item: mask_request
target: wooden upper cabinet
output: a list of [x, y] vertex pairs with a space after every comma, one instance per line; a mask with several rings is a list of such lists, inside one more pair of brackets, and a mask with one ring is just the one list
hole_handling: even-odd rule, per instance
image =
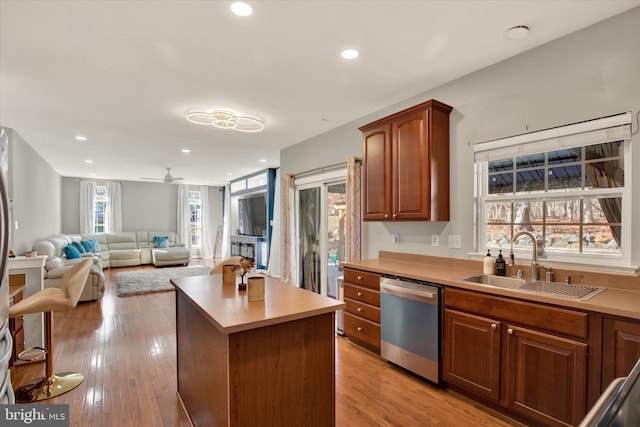
[[449, 115], [452, 108], [433, 99], [359, 128], [363, 133], [363, 219], [370, 221], [408, 220], [413, 221], [449, 221]]
[[363, 183], [365, 190], [365, 194], [363, 202], [363, 208], [365, 219], [370, 220], [387, 220], [391, 218], [392, 211], [391, 176], [391, 125], [387, 123], [364, 132], [363, 137], [363, 156], [367, 160], [363, 162]]

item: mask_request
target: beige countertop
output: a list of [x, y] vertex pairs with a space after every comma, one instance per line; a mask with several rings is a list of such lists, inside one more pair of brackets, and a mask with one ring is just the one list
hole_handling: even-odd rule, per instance
[[640, 320], [640, 279], [633, 277], [625, 280], [636, 280], [638, 284], [638, 290], [604, 286], [599, 283], [586, 281], [582, 283], [606, 288], [606, 290], [585, 301], [578, 301], [570, 299], [536, 294], [515, 290], [461, 281], [461, 277], [482, 273], [482, 263], [477, 261], [465, 260], [460, 259], [409, 255], [405, 257], [399, 254], [381, 252], [381, 258], [341, 264], [345, 266], [384, 274], [394, 275], [433, 282], [448, 286], [529, 301], [552, 304], [560, 306], [636, 319]]
[[247, 291], [239, 291], [236, 284], [223, 284], [221, 275], [203, 276], [172, 278], [171, 282], [182, 295], [186, 296], [215, 326], [221, 333], [228, 334], [301, 319], [327, 313], [344, 308], [345, 304], [334, 299], [328, 298], [312, 292], [285, 284], [275, 278], [265, 277], [265, 300], [256, 302], [247, 300]]

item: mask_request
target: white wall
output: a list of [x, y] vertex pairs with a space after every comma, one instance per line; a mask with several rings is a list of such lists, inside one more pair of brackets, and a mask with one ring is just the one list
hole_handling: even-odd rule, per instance
[[[377, 258], [379, 250], [384, 250], [465, 258], [476, 249], [474, 243], [473, 144], [485, 141], [606, 116], [632, 110], [635, 116], [640, 108], [640, 50], [637, 43], [640, 38], [640, 7], [627, 12], [434, 89], [281, 151], [281, 169], [283, 173], [295, 173], [344, 161], [348, 155], [362, 155], [361, 134], [356, 128], [372, 121], [432, 98], [453, 106], [451, 117], [451, 221], [444, 223], [411, 222], [407, 223], [368, 222], [363, 225], [363, 258]], [[637, 170], [640, 166], [640, 134], [633, 135], [634, 150], [632, 162]], [[462, 249], [450, 249], [446, 247], [449, 234], [462, 234]], [[634, 215], [632, 242], [640, 242], [640, 217]], [[632, 247], [632, 263], [640, 265], [640, 247]], [[637, 195], [640, 190], [640, 173], [635, 173], [631, 180]], [[440, 247], [431, 247], [431, 234], [440, 234]], [[400, 233], [400, 244], [391, 243], [391, 233]], [[640, 198], [633, 199], [633, 211], [640, 209]], [[637, 121], [632, 128], [637, 132]]]
[[[156, 231], [177, 231], [177, 185], [171, 184], [122, 181], [122, 205], [123, 231], [137, 231], [141, 230]], [[79, 233], [79, 184], [82, 178], [70, 177], [63, 177], [62, 182], [62, 233], [75, 234]], [[217, 226], [222, 225], [222, 193], [220, 187], [207, 187], [209, 191], [212, 231], [214, 240]], [[196, 185], [192, 189], [200, 189]]]
[[11, 247], [17, 255], [24, 255], [26, 249], [30, 249], [34, 242], [50, 235], [59, 233], [61, 228], [61, 186], [60, 177], [50, 165], [16, 132], [6, 128], [9, 138], [9, 195], [12, 201], [12, 222], [18, 221], [19, 228], [12, 227]]

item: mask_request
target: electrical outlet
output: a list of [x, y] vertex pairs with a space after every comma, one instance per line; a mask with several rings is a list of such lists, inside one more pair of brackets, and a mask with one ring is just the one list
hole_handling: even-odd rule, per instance
[[437, 234], [433, 234], [431, 238], [431, 242], [432, 246], [439, 246], [439, 235]]
[[449, 248], [461, 248], [461, 235], [449, 235]]

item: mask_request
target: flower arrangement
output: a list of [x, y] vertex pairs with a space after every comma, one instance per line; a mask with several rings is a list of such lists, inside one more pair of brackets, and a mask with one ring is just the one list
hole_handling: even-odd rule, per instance
[[242, 257], [234, 266], [233, 271], [238, 272], [241, 277], [241, 281], [238, 286], [240, 290], [246, 289], [246, 285], [244, 282], [244, 278], [245, 274], [249, 272], [254, 266], [255, 268], [255, 263], [252, 258]]

